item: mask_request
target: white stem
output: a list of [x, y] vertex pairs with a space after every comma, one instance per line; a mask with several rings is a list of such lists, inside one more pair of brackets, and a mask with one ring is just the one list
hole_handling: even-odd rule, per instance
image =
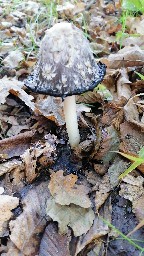
[[69, 139], [70, 146], [73, 148], [74, 147], [78, 145], [80, 141], [80, 136], [78, 126], [77, 115], [76, 110], [76, 106], [75, 95], [71, 96], [69, 96], [65, 98], [64, 103], [64, 110], [66, 126]]

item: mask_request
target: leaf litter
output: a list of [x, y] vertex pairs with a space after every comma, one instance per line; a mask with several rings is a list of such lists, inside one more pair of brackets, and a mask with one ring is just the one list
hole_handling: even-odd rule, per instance
[[[143, 82], [137, 74], [144, 75], [143, 65], [144, 61], [144, 42], [143, 31], [144, 15], [127, 15], [124, 25], [122, 19], [124, 12], [120, 2], [90, 1], [15, 1], [2, 1], [0, 9], [1, 16], [0, 35], [0, 57], [1, 61], [0, 72], [0, 201], [0, 237], [1, 243], [0, 250], [1, 256], [20, 255], [63, 255], [67, 256], [86, 255], [119, 255], [121, 251], [121, 243], [116, 239], [118, 235], [110, 230], [110, 227], [103, 219], [119, 228], [126, 235], [139, 240], [143, 240], [142, 231], [144, 218], [143, 209], [144, 196], [143, 191], [143, 165], [139, 166], [120, 181], [119, 177], [132, 163], [121, 155], [117, 155], [116, 151], [136, 157], [144, 146]], [[81, 140], [79, 147], [71, 152], [68, 143], [68, 139], [66, 134], [62, 100], [58, 98], [31, 93], [25, 88], [24, 81], [32, 69], [38, 58], [38, 49], [46, 30], [58, 22], [69, 19], [84, 32], [85, 36], [90, 40], [90, 45], [97, 59], [107, 65], [107, 73], [103, 82], [96, 90], [77, 96], [77, 109]], [[123, 254], [138, 256], [140, 251], [127, 241], [124, 242]], [[132, 223], [128, 214], [130, 203]], [[144, 248], [144, 242], [139, 245]], [[122, 30], [125, 24], [125, 31]]]

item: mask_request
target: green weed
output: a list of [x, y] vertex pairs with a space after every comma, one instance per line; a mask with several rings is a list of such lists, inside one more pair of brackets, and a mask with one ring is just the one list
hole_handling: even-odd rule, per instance
[[[140, 252], [139, 256], [142, 256], [144, 252], [144, 248], [139, 245], [136, 243], [135, 244], [135, 240], [132, 239], [125, 235], [113, 225], [110, 223], [108, 223], [110, 222], [106, 220], [102, 218], [101, 218], [104, 223], [106, 224], [112, 229], [117, 232], [118, 235], [122, 237], [122, 239], [124, 239], [125, 240], [137, 249], [141, 251]], [[118, 239], [120, 238], [115, 238]]]

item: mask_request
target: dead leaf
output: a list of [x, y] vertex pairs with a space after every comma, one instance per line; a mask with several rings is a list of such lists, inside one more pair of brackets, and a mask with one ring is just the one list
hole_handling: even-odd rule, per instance
[[16, 197], [14, 197], [6, 195], [0, 195], [0, 231], [1, 235], [0, 236], [3, 236], [3, 233], [6, 231], [7, 227], [7, 221], [11, 218], [13, 214], [12, 214], [11, 210], [17, 207], [19, 203], [19, 199]]
[[53, 223], [49, 223], [51, 224], [48, 224], [43, 235], [40, 245], [39, 256], [49, 256], [53, 255], [64, 256], [71, 256], [70, 253], [69, 249], [70, 235], [63, 235], [59, 234], [56, 225]]
[[12, 68], [14, 68], [18, 67], [19, 63], [24, 59], [24, 55], [18, 50], [14, 50], [16, 51], [11, 51], [8, 55], [2, 62], [4, 65], [4, 66]]
[[10, 172], [17, 167], [21, 166], [22, 164], [22, 162], [15, 159], [12, 160], [7, 162], [5, 162], [0, 164], [0, 176], [8, 172]]
[[34, 111], [35, 110], [35, 106], [33, 102], [32, 103], [33, 97], [33, 96], [27, 94], [22, 88], [23, 85], [24, 87], [24, 83], [23, 83], [19, 81], [15, 78], [11, 78], [3, 77], [0, 81], [0, 104], [4, 104], [6, 100], [6, 97], [11, 93], [16, 96], [20, 98], [21, 100], [25, 102], [25, 104], [29, 107]]
[[[108, 60], [108, 68], [112, 69], [116, 69], [124, 67], [127, 67], [140, 66], [144, 64], [144, 50], [141, 50], [140, 47], [136, 46], [125, 46], [123, 49], [119, 50], [117, 54], [110, 54], [107, 60]], [[103, 62], [103, 58], [101, 61]]]
[[43, 182], [38, 186], [30, 190], [23, 200], [22, 198], [23, 212], [15, 219], [17, 220], [11, 220], [9, 224], [11, 233], [10, 238], [15, 245], [20, 251], [23, 254], [21, 255], [25, 255], [29, 256], [38, 254], [38, 249], [40, 240], [40, 236], [37, 234], [40, 234], [44, 229], [46, 223], [45, 214], [46, 199], [49, 198], [49, 193], [47, 187], [47, 182]]
[[72, 204], [69, 206], [63, 206], [56, 203], [54, 199], [49, 199], [47, 202], [47, 210], [46, 208], [47, 215], [49, 215], [53, 220], [58, 222], [59, 230], [60, 234], [66, 234], [68, 231], [68, 227], [66, 226], [70, 226], [73, 230], [75, 236], [80, 236], [88, 231], [92, 225], [95, 216], [93, 210], [90, 208], [87, 209], [76, 206]]
[[35, 132], [36, 131], [29, 131], [27, 132], [21, 133], [15, 136], [1, 140], [0, 141], [1, 154], [7, 154], [6, 159], [9, 158], [16, 156], [19, 156], [24, 153], [25, 150], [30, 146], [31, 140]]
[[132, 203], [139, 199], [143, 194], [144, 196], [143, 184], [144, 180], [141, 176], [135, 177], [131, 176], [133, 175], [128, 174], [127, 176], [123, 178], [124, 183], [121, 183], [120, 187], [121, 189], [119, 193], [119, 195], [125, 198], [126, 199], [130, 200]]
[[51, 120], [56, 122], [57, 124], [62, 125], [65, 123], [64, 119], [63, 106], [62, 99], [59, 97], [55, 97], [49, 96], [39, 95], [36, 100], [36, 108], [37, 108], [36, 112], [38, 111], [40, 113], [44, 116]]
[[144, 122], [143, 118], [140, 118], [139, 108], [138, 108], [136, 104], [139, 100], [139, 98], [140, 94], [138, 95], [133, 96], [135, 97], [130, 98], [126, 105], [125, 104], [124, 109], [125, 117], [127, 121], [136, 125], [142, 129], [144, 132]]
[[109, 229], [108, 225], [103, 222], [102, 218], [106, 219], [107, 221], [111, 222], [111, 211], [112, 213], [111, 204], [109, 200], [108, 200], [104, 206], [101, 209], [99, 213], [99, 217], [97, 214], [95, 217], [94, 222], [92, 226], [88, 231], [87, 233], [80, 237], [78, 241], [76, 250], [75, 255], [75, 256], [79, 255], [79, 251], [80, 253], [85, 247], [94, 242], [98, 239], [102, 237], [108, 233]]
[[80, 206], [84, 208], [88, 208], [91, 206], [91, 202], [88, 196], [86, 195], [89, 193], [89, 189], [83, 185], [79, 185], [75, 184], [77, 180], [77, 176], [72, 174], [65, 176], [63, 176], [63, 171], [61, 170], [51, 174], [51, 179], [48, 187], [49, 187], [51, 194], [54, 198], [56, 203], [62, 205], [67, 205], [74, 204]]
[[96, 192], [95, 201], [96, 209], [97, 213], [99, 209], [104, 203], [108, 197], [110, 193], [111, 189], [111, 187], [108, 174], [105, 174], [102, 178], [97, 191]]

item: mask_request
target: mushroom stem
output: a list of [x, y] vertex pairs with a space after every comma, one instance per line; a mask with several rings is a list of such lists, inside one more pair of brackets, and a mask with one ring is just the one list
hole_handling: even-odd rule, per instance
[[74, 147], [78, 145], [80, 141], [80, 136], [78, 126], [77, 115], [76, 110], [76, 106], [75, 95], [71, 96], [69, 96], [64, 99], [64, 111], [66, 126], [69, 139], [70, 146], [73, 148]]

